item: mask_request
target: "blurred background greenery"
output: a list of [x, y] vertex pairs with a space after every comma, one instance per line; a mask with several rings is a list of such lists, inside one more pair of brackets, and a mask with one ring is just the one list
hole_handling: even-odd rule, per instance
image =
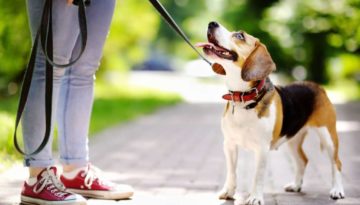
[[[348, 99], [355, 100], [360, 98], [360, 0], [256, 0], [160, 0], [187, 34], [193, 42], [204, 41], [206, 37], [206, 28], [209, 21], [215, 20], [220, 22], [231, 30], [244, 30], [257, 37], [266, 45], [277, 65], [277, 72], [291, 80], [312, 80], [325, 85], [326, 87], [343, 93]], [[158, 14], [148, 1], [140, 0], [118, 0], [115, 14], [109, 37], [105, 49], [101, 67], [97, 75], [98, 90], [116, 89], [114, 83], [119, 87], [125, 87], [116, 83], [126, 78], [128, 72], [133, 68], [137, 68], [152, 59], [159, 59], [168, 63], [173, 70], [181, 70], [185, 63], [198, 58], [194, 52], [163, 22]], [[26, 12], [26, 6], [24, 0], [14, 0], [10, 3], [4, 0], [0, 1], [0, 141], [12, 145], [8, 138], [11, 134], [14, 116], [20, 84], [28, 58], [31, 44]], [[133, 108], [126, 107], [136, 113], [149, 112], [163, 105], [173, 104], [179, 101], [179, 96], [146, 90], [142, 92], [141, 97], [135, 97], [124, 89], [117, 90], [113, 96], [107, 96], [105, 102], [101, 90], [97, 94], [93, 116], [94, 119], [98, 119], [104, 115], [104, 110], [109, 108], [114, 109], [114, 123], [129, 118], [117, 119], [126, 113], [118, 105], [120, 99], [128, 105], [134, 101], [138, 104]], [[97, 120], [92, 120], [92, 127], [99, 127], [92, 131], [102, 130], [107, 124]], [[3, 153], [8, 153], [11, 148], [7, 148]]]

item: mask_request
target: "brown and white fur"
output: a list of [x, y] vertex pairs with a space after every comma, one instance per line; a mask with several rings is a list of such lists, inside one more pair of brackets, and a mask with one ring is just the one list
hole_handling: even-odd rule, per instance
[[[277, 149], [282, 143], [287, 142], [296, 163], [296, 172], [294, 181], [284, 187], [287, 192], [300, 192], [302, 184], [303, 177], [308, 160], [302, 148], [308, 129], [314, 129], [320, 137], [322, 145], [326, 150], [331, 162], [332, 170], [332, 188], [329, 195], [333, 199], [345, 198], [341, 176], [341, 163], [338, 156], [339, 143], [336, 128], [336, 116], [334, 108], [323, 89], [315, 83], [307, 82], [302, 82], [283, 87], [277, 86], [273, 89], [269, 90], [254, 109], [243, 109], [246, 105], [253, 102], [236, 102], [233, 112], [228, 103], [224, 112], [221, 125], [224, 138], [224, 151], [226, 159], [227, 171], [226, 181], [220, 195], [220, 199], [233, 199], [236, 187], [236, 167], [239, 147], [254, 151], [256, 162], [256, 171], [252, 189], [244, 204], [259, 205], [264, 204], [263, 191], [268, 152], [273, 149]], [[216, 22], [210, 22], [208, 29], [208, 42], [197, 45], [203, 48], [206, 55], [214, 62], [213, 71], [224, 76], [227, 88], [232, 91], [244, 92], [250, 90], [258, 80], [265, 79], [276, 67], [265, 46], [256, 38], [242, 31], [238, 32], [231, 32]], [[298, 120], [295, 113], [291, 113], [297, 109], [305, 109]], [[288, 101], [306, 102], [298, 105], [295, 110]]]

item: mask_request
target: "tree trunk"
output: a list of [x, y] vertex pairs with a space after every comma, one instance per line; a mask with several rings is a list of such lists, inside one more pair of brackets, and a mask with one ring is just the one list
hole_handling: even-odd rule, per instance
[[327, 45], [326, 40], [326, 34], [324, 33], [312, 33], [307, 36], [310, 44], [309, 47], [310, 51], [308, 66], [308, 79], [312, 81], [314, 81], [321, 84], [324, 84], [328, 82], [328, 77], [326, 71], [326, 65], [325, 65]]

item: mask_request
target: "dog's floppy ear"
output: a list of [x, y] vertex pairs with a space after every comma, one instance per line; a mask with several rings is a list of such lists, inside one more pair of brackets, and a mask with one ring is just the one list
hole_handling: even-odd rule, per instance
[[212, 66], [213, 71], [218, 74], [222, 75], [226, 75], [226, 72], [222, 65], [221, 65], [217, 63], [213, 63]]
[[243, 80], [248, 81], [252, 81], [261, 80], [267, 77], [272, 71], [276, 70], [276, 67], [269, 53], [264, 45], [260, 43], [257, 43], [255, 50], [251, 53], [247, 59], [246, 59], [242, 69], [241, 76]]

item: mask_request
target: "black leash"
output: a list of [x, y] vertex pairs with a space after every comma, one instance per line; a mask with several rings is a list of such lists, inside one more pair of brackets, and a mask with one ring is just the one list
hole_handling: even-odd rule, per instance
[[158, 0], [149, 0], [152, 5], [154, 6], [164, 19], [188, 44], [201, 58], [211, 66], [212, 64], [209, 60], [204, 57], [192, 44], [188, 38], [185, 34], [176, 23], [172, 18], [165, 8], [163, 6]]
[[[67, 67], [72, 65], [78, 61], [85, 49], [87, 40], [87, 28], [85, 6], [85, 2], [82, 0], [78, 0], [78, 18], [81, 38], [81, 50], [78, 56], [72, 61], [64, 65], [55, 63], [53, 60], [53, 41], [52, 18], [52, 6], [53, 0], [46, 0], [44, 6], [40, 26], [37, 32], [29, 61], [23, 81], [19, 102], [15, 125], [14, 138], [14, 143], [15, 147], [19, 153], [29, 156], [37, 154], [44, 149], [49, 140], [51, 132], [52, 104], [53, 80], [53, 67]], [[30, 88], [35, 65], [38, 45], [40, 42], [41, 47], [46, 58], [46, 64], [45, 97], [45, 124], [46, 126], [43, 140], [37, 149], [29, 153], [27, 153], [20, 148], [17, 138], [17, 129], [26, 104]]]

